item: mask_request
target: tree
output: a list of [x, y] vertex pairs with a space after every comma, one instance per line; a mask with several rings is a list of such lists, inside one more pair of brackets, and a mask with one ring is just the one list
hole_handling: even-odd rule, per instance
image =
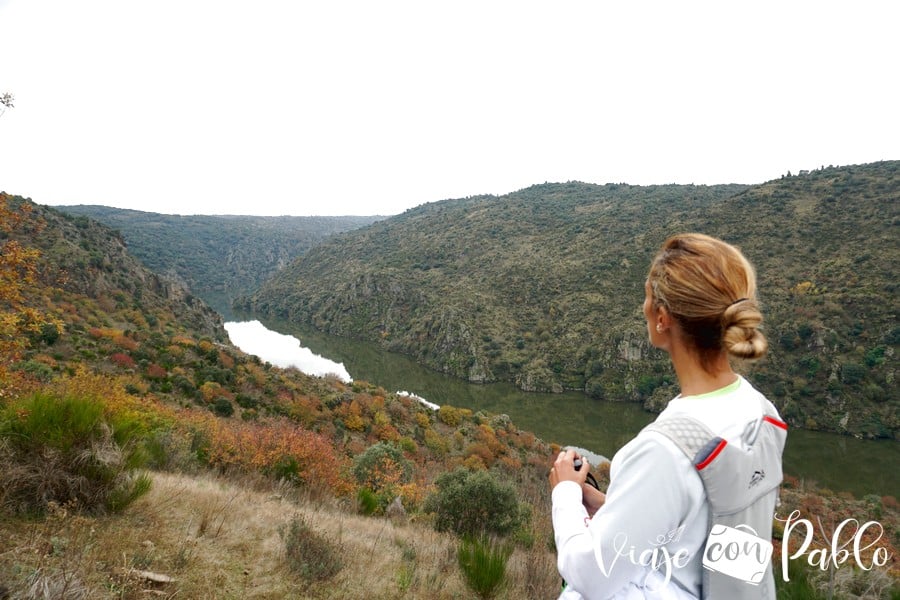
[[14, 97], [11, 93], [7, 92], [0, 96], [0, 117], [4, 114], [6, 110], [10, 108], [14, 108]]

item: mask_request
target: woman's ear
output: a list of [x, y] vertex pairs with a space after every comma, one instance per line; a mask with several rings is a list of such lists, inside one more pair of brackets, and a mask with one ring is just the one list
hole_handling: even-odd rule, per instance
[[660, 306], [657, 311], [656, 318], [656, 324], [655, 326], [658, 333], [662, 333], [668, 330], [672, 325], [672, 319], [665, 306]]

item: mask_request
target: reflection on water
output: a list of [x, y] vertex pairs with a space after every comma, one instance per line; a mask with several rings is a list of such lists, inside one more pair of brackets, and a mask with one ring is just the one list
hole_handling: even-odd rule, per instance
[[[444, 404], [508, 415], [519, 428], [531, 431], [546, 441], [585, 448], [599, 454], [610, 457], [656, 416], [634, 403], [620, 403], [594, 400], [581, 393], [571, 392], [556, 394], [526, 393], [507, 383], [471, 384], [425, 368], [406, 357], [384, 351], [375, 344], [331, 336], [281, 320], [264, 318], [268, 328], [298, 336], [304, 346], [346, 368], [354, 379], [367, 381], [391, 391], [406, 390], [438, 405]], [[791, 428], [783, 460], [785, 471], [794, 476], [812, 480], [835, 491], [849, 491], [858, 496], [869, 494], [900, 496], [900, 443], [886, 440], [861, 440], [850, 437]]]
[[258, 320], [240, 322], [227, 322], [224, 326], [232, 343], [246, 353], [257, 356], [261, 359], [281, 368], [294, 367], [306, 374], [319, 376], [334, 375], [347, 383], [352, 380], [344, 365], [315, 354], [309, 349], [301, 346], [300, 341], [295, 337], [278, 333], [266, 328]]

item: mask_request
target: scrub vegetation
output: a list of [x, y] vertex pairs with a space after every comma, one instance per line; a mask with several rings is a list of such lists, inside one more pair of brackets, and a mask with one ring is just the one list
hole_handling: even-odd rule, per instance
[[234, 297], [251, 293], [278, 270], [330, 235], [365, 226], [382, 218], [377, 216], [304, 217], [292, 216], [275, 217], [240, 215], [170, 215], [93, 205], [75, 205], [58, 208], [66, 213], [95, 220], [121, 232], [127, 241], [130, 252], [153, 271], [177, 276], [196, 294], [220, 310], [227, 308]]
[[648, 263], [667, 236], [689, 230], [710, 234], [737, 245], [757, 268], [770, 355], [750, 370], [751, 379], [770, 396], [791, 426], [875, 438], [900, 438], [900, 403], [895, 376], [900, 345], [896, 264], [900, 261], [900, 161], [855, 166], [827, 167], [752, 186], [542, 184], [499, 197], [485, 196], [432, 203], [323, 242], [281, 271], [258, 292], [238, 303], [241, 308], [309, 324], [331, 334], [374, 341], [438, 371], [475, 382], [510, 381], [526, 391], [580, 390], [606, 400], [636, 401], [655, 411], [676, 393], [674, 376], [665, 357], [648, 344], [640, 308]]
[[[440, 412], [361, 380], [348, 383], [273, 367], [230, 346], [217, 314], [173, 280], [149, 271], [127, 253], [122, 236], [102, 225], [4, 194], [0, 197], [3, 255], [0, 280], [0, 598], [136, 598], [154, 595], [171, 598], [466, 598], [470, 597], [545, 598], [558, 592], [546, 475], [555, 447], [518, 428], [506, 417], [446, 406]], [[816, 488], [812, 481], [786, 480], [781, 501], [826, 524], [870, 516], [885, 525], [885, 534], [877, 541], [870, 530], [865, 540], [898, 555], [898, 502], [890, 497], [855, 498]], [[895, 560], [886, 567], [865, 571], [844, 564], [831, 584], [888, 594], [900, 571]], [[464, 502], [467, 489], [497, 499], [490, 508]], [[809, 583], [817, 590], [823, 578], [810, 569]]]

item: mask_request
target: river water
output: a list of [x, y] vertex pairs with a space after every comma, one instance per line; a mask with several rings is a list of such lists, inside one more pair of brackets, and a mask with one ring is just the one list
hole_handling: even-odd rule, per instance
[[[655, 416], [635, 403], [600, 401], [578, 392], [551, 394], [524, 392], [507, 383], [473, 384], [427, 369], [404, 356], [387, 352], [372, 343], [331, 336], [284, 321], [265, 318], [265, 325], [259, 321], [230, 321], [226, 326], [233, 343], [243, 350], [277, 366], [294, 366], [304, 372], [316, 375], [332, 373], [345, 380], [365, 380], [392, 392], [401, 390], [413, 393], [432, 403], [507, 414], [520, 429], [532, 431], [545, 441], [580, 447], [610, 457]], [[858, 497], [868, 494], [900, 496], [900, 442], [884, 440], [862, 440], [851, 437], [791, 428], [784, 456], [785, 472], [836, 491], [849, 491]]]

